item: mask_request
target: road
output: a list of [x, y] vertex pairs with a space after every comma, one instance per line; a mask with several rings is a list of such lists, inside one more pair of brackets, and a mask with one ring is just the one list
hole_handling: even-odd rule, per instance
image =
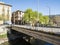
[[35, 27], [23, 25], [13, 25], [16, 26], [29, 29], [40, 31], [47, 32], [51, 33], [50, 32], [52, 33], [59, 34], [60, 34], [60, 28], [56, 28], [44, 27]]

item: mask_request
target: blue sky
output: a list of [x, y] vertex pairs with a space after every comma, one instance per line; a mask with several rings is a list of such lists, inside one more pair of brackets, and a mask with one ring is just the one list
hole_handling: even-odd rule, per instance
[[[27, 8], [32, 8], [33, 10], [37, 10], [42, 13], [43, 15], [48, 15], [49, 14], [49, 8], [50, 8], [51, 16], [52, 14], [60, 14], [60, 0], [39, 0], [39, 6], [38, 6], [38, 0], [0, 0], [0, 1], [2, 1], [8, 4], [12, 5], [12, 13], [13, 11], [20, 10], [23, 11], [26, 10]], [[37, 8], [39, 8], [37, 9]], [[38, 9], [39, 9], [39, 10]]]

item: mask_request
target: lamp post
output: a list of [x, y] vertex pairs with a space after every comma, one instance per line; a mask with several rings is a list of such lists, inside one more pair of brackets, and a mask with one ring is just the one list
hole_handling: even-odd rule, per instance
[[[37, 0], [37, 10], [39, 13], [39, 0]], [[39, 14], [38, 12], [37, 21], [38, 23], [39, 21]], [[40, 24], [36, 25], [39, 26], [39, 25]]]
[[49, 25], [50, 23], [50, 19], [51, 11], [50, 7], [48, 7], [49, 11], [48, 9], [49, 13]]
[[[39, 0], [36, 1], [38, 1], [37, 4], [37, 11], [39, 11]], [[38, 14], [38, 17], [37, 18], [39, 22], [39, 12]]]

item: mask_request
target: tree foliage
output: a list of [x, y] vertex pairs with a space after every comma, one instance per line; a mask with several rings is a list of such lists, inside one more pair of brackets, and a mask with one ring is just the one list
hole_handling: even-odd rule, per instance
[[[34, 11], [31, 9], [27, 9], [24, 14], [23, 19], [23, 21], [27, 22], [25, 23], [29, 23], [33, 24], [37, 22], [38, 21], [39, 21], [40, 24], [48, 24], [49, 20], [49, 17], [47, 16], [43, 16], [42, 13], [38, 13], [38, 11]], [[38, 19], [39, 19], [40, 20], [38, 20]]]
[[49, 23], [49, 17], [47, 16], [43, 16], [44, 20], [44, 23], [47, 24]]

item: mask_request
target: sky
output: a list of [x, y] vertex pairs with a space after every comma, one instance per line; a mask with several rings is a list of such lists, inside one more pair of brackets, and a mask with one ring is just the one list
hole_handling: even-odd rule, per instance
[[24, 11], [28, 8], [30, 8], [35, 11], [35, 10], [40, 12], [44, 15], [49, 15], [49, 10], [50, 8], [50, 13], [51, 15], [60, 14], [60, 0], [0, 0], [1, 1], [6, 3], [7, 4], [13, 5], [12, 6], [12, 12], [18, 10]]

